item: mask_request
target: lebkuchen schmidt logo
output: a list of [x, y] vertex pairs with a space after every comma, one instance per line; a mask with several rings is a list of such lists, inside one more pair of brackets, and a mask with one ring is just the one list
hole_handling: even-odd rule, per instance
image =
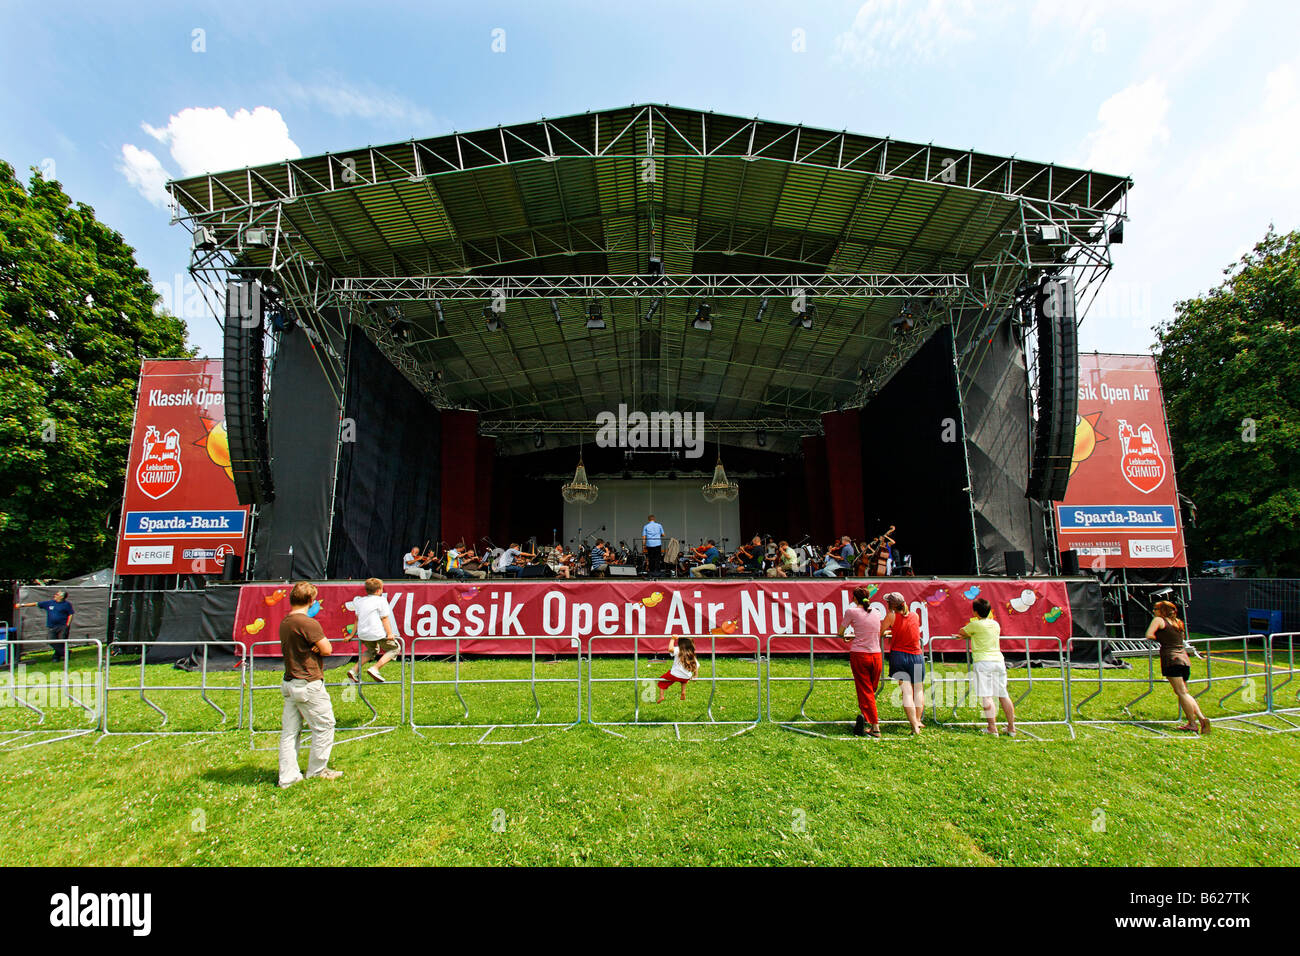
[[1152, 428], [1143, 422], [1135, 431], [1126, 420], [1120, 419], [1118, 423], [1118, 432], [1122, 450], [1121, 470], [1126, 482], [1146, 495], [1154, 492], [1163, 482], [1166, 472], [1166, 464], [1156, 444]]
[[178, 485], [182, 472], [179, 432], [174, 427], [161, 435], [155, 426], [149, 425], [143, 443], [143, 456], [136, 472], [137, 485], [144, 494], [156, 500], [165, 496]]

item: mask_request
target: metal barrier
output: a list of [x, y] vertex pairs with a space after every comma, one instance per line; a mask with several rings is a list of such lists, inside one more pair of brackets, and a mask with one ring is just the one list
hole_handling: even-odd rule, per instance
[[[366, 732], [335, 740], [335, 745], [352, 742], [390, 732], [406, 723], [406, 691], [407, 675], [405, 641], [397, 636], [400, 681], [364, 684], [365, 675], [358, 666], [358, 682], [343, 680], [332, 682], [324, 681], [325, 688], [342, 687], [346, 694], [353, 691], [370, 712], [370, 717], [363, 725], [336, 727], [336, 731], [362, 730]], [[279, 728], [263, 730], [256, 729], [254, 705], [256, 692], [273, 690], [280, 693], [282, 678], [273, 684], [258, 685], [256, 679], [256, 648], [265, 646], [278, 648], [282, 646], [279, 640], [254, 642], [248, 646], [249, 653], [246, 658], [248, 697], [248, 721], [250, 750], [278, 750], [278, 744], [268, 747], [257, 747], [256, 734], [279, 733]], [[378, 725], [379, 713], [366, 696], [367, 685], [370, 689], [381, 688], [397, 688], [399, 697], [399, 723]], [[278, 654], [263, 656], [268, 659], [282, 659]], [[299, 749], [307, 749], [308, 743], [300, 742]]]
[[[1270, 715], [1289, 726], [1281, 732], [1293, 732], [1300, 729], [1300, 724], [1291, 718], [1300, 711], [1300, 688], [1294, 692], [1282, 693], [1291, 683], [1297, 672], [1295, 657], [1295, 640], [1300, 632], [1280, 632], [1272, 635], [1265, 641], [1266, 654], [1268, 662], [1268, 698]], [[1287, 666], [1280, 671], [1277, 666], [1278, 653], [1276, 647], [1279, 639], [1285, 639], [1286, 647], [1285, 657]], [[1284, 675], [1286, 679], [1279, 682], [1277, 678]]]
[[[453, 741], [449, 743], [502, 744], [522, 744], [538, 738], [538, 734], [523, 740], [491, 741], [486, 739], [496, 730], [519, 729], [570, 729], [582, 721], [582, 660], [580, 647], [574, 654], [576, 669], [572, 677], [537, 677], [537, 635], [492, 636], [493, 643], [505, 640], [529, 642], [529, 676], [525, 678], [461, 678], [462, 653], [460, 637], [426, 638], [428, 642], [454, 642], [452, 661], [454, 670], [452, 679], [416, 679], [414, 658], [419, 639], [412, 641], [410, 695], [410, 728], [421, 737], [424, 730], [480, 730], [485, 731], [475, 741]], [[416, 686], [451, 686], [463, 712], [463, 720], [470, 720], [470, 709], [461, 692], [461, 686], [507, 685], [528, 684], [534, 707], [534, 718], [532, 722], [450, 723], [418, 723], [416, 715]], [[572, 720], [545, 722], [541, 720], [543, 707], [537, 693], [537, 684], [565, 684], [574, 683], [576, 690], [576, 710]], [[566, 635], [540, 636], [545, 640], [565, 639]], [[577, 647], [577, 638], [568, 634], [569, 640]]]
[[[12, 708], [29, 710], [37, 716], [37, 727], [0, 730], [0, 750], [18, 750], [96, 733], [100, 729], [106, 698], [102, 692], [104, 651], [102, 642], [96, 639], [78, 638], [52, 642], [47, 639], [14, 640], [5, 642], [7, 647], [4, 682], [0, 692], [12, 697]], [[40, 679], [26, 679], [27, 667], [16, 660], [15, 647], [34, 645], [44, 646], [59, 642], [64, 645], [63, 666], [59, 681], [52, 681], [43, 672]], [[95, 667], [90, 677], [91, 689], [95, 696], [94, 703], [88, 703], [74, 692], [74, 688], [85, 697], [84, 680], [73, 681], [70, 666], [71, 651], [74, 646], [93, 646], [95, 650]], [[72, 708], [81, 709], [91, 726], [79, 728], [43, 728], [47, 717], [46, 710], [52, 707], [50, 693], [55, 693]], [[31, 700], [34, 691], [45, 695], [45, 706], [41, 707]]]
[[[113, 665], [106, 658], [103, 669], [103, 736], [148, 736], [203, 735], [220, 734], [239, 729], [243, 722], [245, 679], [245, 664], [248, 654], [248, 647], [241, 641], [194, 641], [191, 645], [202, 650], [199, 684], [149, 684], [147, 680], [148, 648], [156, 646], [176, 647], [175, 643], [154, 641], [133, 641], [123, 647], [140, 648], [138, 671], [139, 681], [127, 686], [112, 686]], [[234, 726], [217, 729], [187, 730], [166, 729], [172, 716], [147, 695], [151, 693], [178, 692], [199, 692], [199, 699], [219, 715], [221, 724], [226, 724], [230, 715], [209, 696], [210, 692], [238, 692], [237, 712]], [[109, 704], [111, 693], [136, 692], [141, 701], [161, 717], [160, 729], [148, 730], [115, 730], [111, 728]], [[234, 646], [237, 665], [221, 672], [235, 671], [238, 675], [238, 685], [234, 687], [208, 684], [210, 648], [228, 649]], [[136, 665], [125, 665], [134, 670]]]
[[[1024, 691], [1012, 701], [1017, 710], [1032, 694], [1035, 682], [1034, 651], [1030, 646], [1030, 641], [1050, 641], [1056, 644], [1057, 677], [1039, 676], [1037, 684], [1059, 684], [1061, 688], [1061, 718], [1049, 720], [1016, 718], [1017, 731], [1037, 740], [1042, 739], [1031, 731], [1022, 730], [1027, 727], [1063, 726], [1068, 730], [1071, 738], [1075, 737], [1070, 708], [1070, 682], [1065, 643], [1064, 639], [1048, 636], [1003, 636], [999, 640], [1004, 659], [1017, 648], [1007, 649], [1007, 644], [1023, 644], [1025, 677], [1014, 676], [1009, 661], [1007, 671], [1008, 692], [1013, 683], [1026, 683]], [[965, 649], [965, 674], [954, 679], [944, 675], [941, 680], [946, 684], [970, 683], [971, 689], [965, 693], [944, 694], [954, 700], [949, 713], [955, 719], [960, 705], [978, 706], [978, 697], [975, 691], [970, 645]], [[986, 722], [982, 720], [976, 721], [940, 720], [935, 706], [936, 722], [939, 726], [984, 726]], [[935, 669], [935, 683], [939, 682], [939, 671]]]
[[[1173, 736], [1157, 726], [1161, 721], [1150, 719], [1144, 720], [1133, 715], [1130, 708], [1155, 692], [1155, 654], [1159, 647], [1153, 643], [1147, 648], [1145, 657], [1147, 674], [1145, 678], [1129, 677], [1114, 677], [1106, 679], [1107, 669], [1102, 661], [1103, 646], [1111, 640], [1108, 636], [1096, 637], [1071, 637], [1072, 644], [1093, 644], [1097, 645], [1098, 677], [1096, 689], [1073, 706], [1073, 715], [1079, 723], [1104, 729], [1117, 725], [1140, 728], [1165, 737]], [[1120, 707], [1127, 718], [1102, 718], [1088, 717], [1082, 709], [1103, 693], [1108, 683], [1112, 685], [1121, 684], [1136, 684], [1145, 686], [1145, 690]], [[1070, 674], [1073, 683], [1073, 667]]]
[[[761, 638], [752, 634], [695, 635], [685, 634], [676, 637], [689, 637], [693, 642], [710, 641], [710, 692], [705, 711], [709, 720], [699, 721], [664, 720], [646, 721], [641, 719], [640, 709], [643, 680], [658, 680], [658, 675], [643, 678], [640, 673], [640, 643], [648, 639], [667, 640], [674, 635], [591, 636], [588, 640], [587, 662], [588, 666], [588, 723], [616, 736], [625, 736], [607, 728], [618, 726], [672, 726], [677, 737], [681, 740], [681, 727], [717, 726], [722, 727], [737, 726], [742, 728], [722, 738], [738, 736], [756, 727], [763, 717], [763, 664]], [[754, 679], [756, 692], [756, 712], [753, 720], [717, 720], [712, 713], [718, 683], [749, 682], [749, 677], [718, 677], [716, 644], [719, 639], [727, 640], [754, 641], [755, 651], [756, 674]], [[598, 683], [631, 683], [633, 688], [633, 720], [599, 721], [594, 719], [592, 685]], [[624, 641], [632, 639], [633, 676], [627, 677], [599, 678], [592, 676], [594, 648], [597, 641]]]
[[[1264, 689], [1261, 706], [1252, 711], [1212, 717], [1211, 721], [1235, 721], [1266, 730], [1275, 729], [1250, 718], [1265, 716], [1270, 713], [1272, 693], [1272, 669], [1270, 665], [1269, 640], [1261, 635], [1230, 635], [1187, 639], [1187, 645], [1194, 649], [1199, 645], [1205, 645], [1204, 657], [1206, 668], [1205, 677], [1187, 680], [1188, 689], [1196, 700], [1213, 691], [1216, 682], [1236, 681], [1236, 685], [1217, 700], [1219, 708], [1225, 708], [1228, 701], [1254, 684], [1256, 678], [1263, 679]], [[1235, 669], [1219, 676], [1214, 675], [1214, 665], [1216, 660], [1222, 663], [1241, 664], [1241, 672], [1237, 673]], [[1251, 662], [1250, 643], [1253, 639], [1259, 644], [1263, 660], [1257, 664]], [[1240, 642], [1241, 658], [1225, 656], [1229, 651], [1235, 653], [1236, 642]], [[1219, 645], [1231, 645], [1226, 652], [1218, 650]], [[1252, 672], [1252, 666], [1262, 668], [1262, 673]], [[1204, 684], [1199, 691], [1191, 692], [1194, 686]]]

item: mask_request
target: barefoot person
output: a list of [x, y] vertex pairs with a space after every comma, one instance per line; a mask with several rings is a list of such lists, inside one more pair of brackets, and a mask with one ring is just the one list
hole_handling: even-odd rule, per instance
[[[839, 632], [839, 637], [850, 643], [849, 652], [850, 665], [856, 689], [859, 711], [853, 731], [856, 736], [881, 737], [875, 697], [882, 673], [882, 659], [880, 637], [882, 617], [869, 607], [870, 593], [864, 585], [854, 588], [852, 605], [846, 610]], [[852, 637], [847, 637], [845, 631], [852, 628]]]
[[884, 598], [887, 612], [881, 627], [882, 632], [888, 632], [890, 637], [890, 677], [898, 683], [903, 708], [914, 735], [921, 733], [924, 708], [924, 659], [921, 641], [919, 615], [908, 610], [901, 592], [889, 592]]
[[996, 717], [998, 703], [1006, 717], [1008, 736], [1016, 736], [1014, 704], [1008, 693], [1005, 660], [1000, 650], [1000, 624], [992, 616], [991, 602], [979, 597], [972, 604], [973, 618], [954, 635], [967, 640], [971, 645], [973, 682], [986, 723], [985, 733], [998, 736]]
[[353, 599], [350, 604], [357, 617], [356, 632], [359, 644], [357, 664], [346, 672], [348, 680], [359, 683], [361, 670], [369, 659], [378, 661], [367, 669], [364, 672], [377, 682], [386, 682], [380, 672], [384, 666], [397, 656], [399, 647], [392, 621], [392, 614], [387, 600], [383, 595], [383, 582], [378, 578], [371, 577], [365, 581], [365, 595]]
[[295, 584], [289, 596], [290, 610], [280, 625], [280, 637], [284, 671], [281, 689], [284, 702], [279, 747], [279, 787], [286, 788], [302, 780], [297, 753], [304, 725], [311, 734], [307, 777], [337, 779], [343, 772], [327, 767], [333, 741], [335, 722], [331, 701], [323, 679], [322, 659], [332, 653], [332, 646], [321, 626], [307, 613], [319, 593], [314, 585], [304, 581]]
[[658, 682], [658, 697], [655, 703], [661, 703], [665, 698], [665, 691], [675, 683], [681, 683], [680, 699], [685, 701], [687, 684], [698, 674], [698, 662], [693, 641], [685, 636], [679, 639], [674, 637], [670, 641], [669, 649], [673, 658], [673, 663], [669, 671], [664, 674]]
[[1176, 604], [1166, 601], [1158, 601], [1154, 607], [1154, 616], [1145, 633], [1147, 639], [1158, 642], [1160, 646], [1161, 673], [1169, 682], [1187, 719], [1185, 723], [1175, 729], [1209, 734], [1212, 726], [1188, 691], [1186, 683], [1190, 676], [1190, 658], [1187, 651], [1185, 625], [1178, 616]]

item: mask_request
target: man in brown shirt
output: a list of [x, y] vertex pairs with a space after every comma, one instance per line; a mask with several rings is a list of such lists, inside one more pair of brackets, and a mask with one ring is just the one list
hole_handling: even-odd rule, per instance
[[279, 750], [279, 786], [285, 788], [302, 780], [297, 753], [304, 725], [310, 733], [310, 747], [307, 777], [338, 778], [343, 772], [327, 767], [333, 741], [335, 722], [331, 701], [323, 679], [322, 659], [333, 651], [321, 625], [307, 614], [318, 593], [315, 586], [307, 582], [297, 582], [289, 595], [290, 610], [280, 625], [280, 638], [284, 663], [284, 673], [281, 688], [284, 701]]

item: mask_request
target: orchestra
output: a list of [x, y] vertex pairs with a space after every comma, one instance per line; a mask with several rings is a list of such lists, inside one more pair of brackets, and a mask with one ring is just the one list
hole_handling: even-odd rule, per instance
[[660, 530], [663, 543], [657, 555], [644, 545], [645, 536], [633, 539], [632, 547], [590, 535], [568, 547], [558, 542], [548, 547], [538, 547], [532, 538], [533, 551], [524, 551], [517, 541], [502, 549], [484, 538], [486, 549], [482, 555], [462, 540], [453, 547], [413, 547], [401, 558], [405, 574], [426, 579], [454, 579], [520, 576], [529, 565], [542, 565], [528, 574], [568, 580], [611, 576], [611, 568], [620, 570], [620, 576], [748, 578], [791, 578], [796, 577], [853, 578], [912, 574], [909, 555], [898, 561], [894, 547], [896, 526], [891, 525], [875, 537], [865, 541], [845, 533], [823, 549], [811, 544], [807, 536], [795, 543], [758, 533], [730, 552], [725, 539], [702, 538], [697, 546], [684, 545]]

